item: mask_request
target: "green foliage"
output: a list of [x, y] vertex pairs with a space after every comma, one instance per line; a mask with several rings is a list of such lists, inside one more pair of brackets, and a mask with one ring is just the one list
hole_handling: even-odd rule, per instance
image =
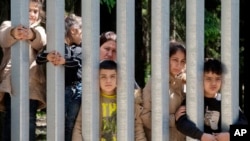
[[100, 4], [106, 4], [106, 6], [108, 7], [110, 14], [111, 12], [111, 10], [115, 7], [116, 3], [116, 0], [100, 0]]
[[205, 34], [204, 32], [205, 40], [205, 57], [221, 58], [220, 57], [220, 38], [221, 40], [220, 33], [220, 23], [221, 23], [219, 18], [216, 12], [212, 11], [214, 12], [205, 11]]
[[170, 28], [171, 38], [176, 40], [179, 41], [185, 42], [186, 38], [186, 29], [185, 25], [186, 19], [186, 1], [184, 0], [171, 0], [170, 3]]
[[65, 0], [65, 11], [68, 13], [72, 13], [74, 11], [75, 3], [78, 1], [76, 0]]

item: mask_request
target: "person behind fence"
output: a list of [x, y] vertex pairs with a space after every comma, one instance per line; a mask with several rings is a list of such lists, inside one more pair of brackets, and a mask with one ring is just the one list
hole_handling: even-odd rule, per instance
[[[220, 91], [221, 87], [223, 84], [223, 75], [225, 72], [225, 67], [223, 63], [216, 59], [210, 58], [205, 60], [203, 72], [203, 76], [204, 98], [204, 130], [200, 130], [188, 117], [185, 106], [181, 106], [177, 111], [175, 114], [176, 122], [176, 126], [178, 130], [187, 136], [196, 139], [203, 141], [229, 141], [229, 136], [230, 138], [229, 132], [226, 132], [222, 131], [221, 126], [221, 96]], [[240, 124], [244, 125], [248, 124], [247, 118], [245, 116], [243, 112], [239, 108], [239, 116], [235, 124]], [[185, 100], [184, 103], [182, 104], [185, 104]]]
[[71, 141], [72, 136], [72, 132], [75, 122], [81, 103], [82, 85], [81, 80], [82, 82], [82, 49], [81, 45], [82, 39], [82, 22], [81, 17], [78, 16], [72, 13], [65, 17], [65, 54], [63, 57], [59, 52], [55, 51], [52, 51], [48, 52], [45, 50], [39, 54], [38, 55], [36, 60], [38, 64], [43, 64], [47, 62], [51, 62], [54, 66], [63, 65], [65, 68], [65, 141]]
[[[32, 71], [32, 69], [37, 70], [33, 64], [35, 59], [38, 52], [43, 49], [47, 42], [46, 37], [46, 33], [44, 28], [45, 20], [45, 13], [43, 10], [43, 2], [39, 0], [29, 0], [29, 26], [20, 25], [16, 26], [12, 26], [11, 21], [3, 21], [0, 27], [0, 45], [3, 51], [3, 57], [0, 66], [0, 111], [4, 112], [2, 132], [2, 141], [11, 141], [11, 116], [17, 116], [15, 115], [11, 115], [11, 98], [19, 93], [14, 93], [11, 86], [11, 47], [16, 43], [20, 41], [24, 41], [28, 43], [29, 53], [27, 52], [29, 56], [30, 72], [29, 71], [29, 88], [36, 87], [35, 84], [30, 83], [32, 81], [37, 78], [41, 76], [41, 82], [42, 80], [42, 74], [37, 74], [36, 71]], [[45, 98], [44, 93], [40, 93], [39, 85], [36, 92], [30, 91], [29, 98], [29, 105], [30, 109], [29, 116], [29, 140], [34, 141], [36, 137], [36, 132], [35, 134], [36, 126], [36, 115], [37, 109], [45, 108]]]
[[100, 140], [103, 141], [116, 141], [117, 139], [116, 135], [117, 133], [117, 121], [116, 117], [117, 113], [116, 91], [117, 83], [117, 65], [114, 61], [110, 60], [105, 60], [101, 62], [100, 61], [99, 70], [99, 76], [100, 96], [100, 108], [101, 106], [100, 113], [100, 119], [101, 123], [100, 128]]
[[[116, 36], [115, 32], [111, 31], [107, 31], [102, 33], [101, 32], [100, 39], [100, 61], [105, 60], [111, 60], [116, 61], [116, 48], [117, 50], [116, 41]], [[141, 89], [135, 81], [135, 91], [134, 89], [135, 104], [134, 109], [135, 107], [135, 140], [138, 141], [146, 141], [145, 135], [142, 123], [140, 116], [143, 107], [142, 106]], [[84, 139], [84, 137], [82, 135], [82, 109], [80, 109], [74, 128], [73, 133], [72, 141], [83, 141]]]
[[[176, 129], [175, 123], [175, 119], [174, 114], [181, 104], [185, 97], [185, 93], [184, 89], [185, 81], [186, 83], [184, 68], [185, 70], [186, 60], [186, 51], [185, 47], [182, 43], [175, 41], [170, 41], [169, 50], [170, 48], [169, 59], [169, 71], [170, 75], [169, 80], [169, 93], [168, 90], [169, 96], [169, 136], [170, 134], [169, 140], [172, 141], [185, 141], [185, 136]], [[141, 116], [146, 134], [147, 138], [147, 140], [151, 140], [151, 105], [152, 107], [151, 101], [151, 97], [152, 97], [151, 93], [151, 89], [152, 83], [150, 78], [149, 80], [145, 86], [142, 93], [143, 103], [143, 112]]]

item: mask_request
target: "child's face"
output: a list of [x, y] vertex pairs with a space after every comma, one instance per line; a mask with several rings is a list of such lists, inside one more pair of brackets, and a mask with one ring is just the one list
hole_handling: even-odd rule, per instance
[[30, 25], [31, 25], [37, 21], [38, 21], [39, 17], [39, 8], [37, 3], [35, 2], [30, 2], [29, 7], [29, 19]]
[[169, 70], [171, 75], [175, 76], [179, 74], [184, 69], [186, 62], [185, 55], [182, 51], [178, 50], [177, 52], [170, 57], [170, 61], [169, 66], [170, 64], [170, 70]]
[[116, 70], [105, 69], [101, 69], [99, 72], [99, 83], [101, 91], [105, 93], [106, 94], [111, 95], [115, 94], [115, 92], [117, 84], [117, 74]]
[[78, 45], [80, 45], [82, 40], [82, 30], [77, 28], [72, 29], [74, 30], [73, 34], [72, 35], [72, 39], [73, 41], [72, 42]]
[[204, 85], [203, 83], [204, 87], [204, 93], [205, 97], [207, 97], [211, 98], [215, 97], [215, 94], [218, 93], [221, 87], [222, 81], [222, 77], [221, 75], [217, 75], [216, 73], [209, 72], [205, 72], [203, 77]]
[[100, 60], [111, 60], [115, 61], [116, 59], [116, 42], [112, 40], [110, 40], [108, 41], [103, 44], [102, 45], [100, 48]]

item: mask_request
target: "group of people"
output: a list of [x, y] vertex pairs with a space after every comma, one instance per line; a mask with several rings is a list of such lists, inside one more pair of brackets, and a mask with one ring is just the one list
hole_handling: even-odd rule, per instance
[[[11, 86], [11, 48], [17, 41], [26, 41], [29, 45], [29, 64], [30, 62], [29, 81], [30, 111], [29, 116], [30, 122], [29, 141], [36, 141], [36, 113], [38, 109], [42, 109], [46, 107], [46, 78], [43, 66], [47, 63], [51, 63], [56, 67], [62, 64], [65, 68], [65, 141], [80, 141], [84, 140], [81, 121], [84, 117], [81, 108], [82, 82], [82, 26], [81, 17], [74, 14], [70, 14], [65, 17], [65, 54], [63, 55], [56, 50], [48, 52], [46, 49], [46, 32], [41, 23], [45, 22], [44, 18], [43, 3], [39, 0], [30, 0], [29, 9], [29, 28], [22, 25], [13, 27], [10, 21], [4, 21], [0, 27], [0, 45], [3, 52], [3, 57], [0, 66], [0, 111], [4, 111], [2, 137], [3, 141], [11, 141], [11, 97], [19, 94], [13, 93]], [[186, 93], [184, 89], [186, 82], [186, 76], [185, 72], [186, 62], [186, 50], [184, 44], [176, 41], [171, 41], [169, 47], [170, 51], [169, 56], [169, 92], [168, 90], [169, 98], [169, 141], [185, 141], [187, 136], [203, 141], [229, 141], [229, 132], [222, 132], [221, 125], [221, 97], [220, 90], [223, 80], [223, 75], [225, 71], [225, 67], [220, 60], [210, 58], [205, 60], [203, 74], [204, 98], [204, 130], [197, 127], [188, 117], [186, 111], [185, 102]], [[112, 31], [108, 31], [100, 34], [100, 54], [99, 75], [100, 97], [100, 140], [105, 141], [116, 141], [117, 128], [116, 127], [116, 118], [117, 104], [116, 100], [117, 76], [118, 65], [116, 61], [116, 34]], [[135, 141], [151, 141], [151, 86], [153, 85], [150, 78], [143, 90], [135, 83], [134, 97], [135, 99], [134, 107]], [[238, 122], [232, 124], [249, 124], [240, 108]]]

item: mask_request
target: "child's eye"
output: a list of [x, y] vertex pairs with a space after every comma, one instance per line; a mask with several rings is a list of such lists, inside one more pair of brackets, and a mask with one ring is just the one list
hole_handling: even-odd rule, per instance
[[106, 79], [106, 77], [104, 76], [99, 77], [102, 79]]
[[184, 60], [182, 60], [181, 63], [184, 64], [187, 62]]
[[216, 81], [221, 81], [221, 78], [217, 78]]
[[211, 81], [211, 78], [205, 78], [206, 81]]

